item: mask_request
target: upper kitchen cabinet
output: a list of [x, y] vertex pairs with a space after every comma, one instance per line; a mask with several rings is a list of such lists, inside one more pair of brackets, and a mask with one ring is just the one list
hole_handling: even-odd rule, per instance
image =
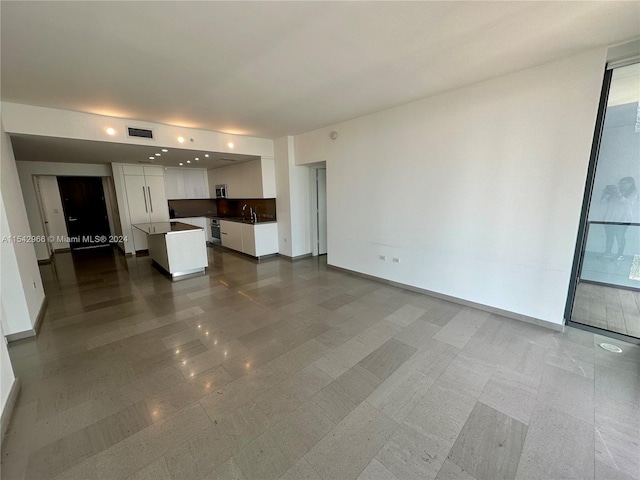
[[183, 171], [180, 169], [166, 168], [164, 178], [166, 195], [168, 200], [179, 199], [185, 199], [186, 197]]
[[276, 196], [275, 181], [275, 172], [274, 159], [264, 158], [236, 164], [225, 167], [208, 170], [208, 176], [211, 197], [215, 199], [215, 185], [223, 184], [227, 185], [227, 198], [273, 198]]
[[187, 199], [195, 199], [210, 198], [208, 183], [207, 173], [206, 169], [186, 169], [184, 172], [185, 194]]
[[169, 221], [169, 216], [167, 200], [165, 191], [164, 172], [163, 167], [119, 164], [112, 164], [114, 175], [114, 181], [121, 218], [122, 229], [123, 233], [129, 239], [125, 244], [125, 253], [148, 249], [146, 234], [130, 226], [136, 224]]
[[164, 174], [166, 194], [168, 199], [195, 199], [210, 198], [207, 174], [206, 169], [194, 169], [166, 168]]

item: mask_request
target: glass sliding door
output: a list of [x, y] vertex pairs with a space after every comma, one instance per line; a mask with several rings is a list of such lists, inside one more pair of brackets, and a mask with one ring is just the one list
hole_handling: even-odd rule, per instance
[[573, 305], [569, 301], [570, 322], [588, 326], [631, 337], [640, 338], [640, 201], [639, 197], [640, 179], [640, 63], [613, 69], [607, 75], [605, 85], [610, 79], [609, 88], [603, 89], [603, 95], [608, 95], [605, 109], [601, 113], [604, 117], [594, 151], [587, 188], [590, 194], [585, 196], [586, 212], [582, 223], [577, 267], [573, 287]]

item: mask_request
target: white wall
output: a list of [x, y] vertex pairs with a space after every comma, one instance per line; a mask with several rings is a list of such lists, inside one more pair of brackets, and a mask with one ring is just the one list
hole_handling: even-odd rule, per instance
[[208, 170], [208, 179], [211, 197], [215, 199], [215, 185], [222, 184], [227, 184], [227, 194], [228, 198], [263, 198], [262, 169], [262, 163], [260, 159], [220, 168]]
[[[1, 242], [0, 277], [2, 296], [2, 304], [5, 314], [2, 319], [4, 334], [8, 335], [28, 331], [33, 328], [44, 299], [44, 291], [34, 248], [35, 243], [23, 243]], [[30, 229], [13, 152], [9, 138], [0, 123], [0, 141], [1, 145], [0, 166], [0, 175], [1, 219], [0, 236], [30, 236], [32, 233]]]
[[310, 195], [309, 190], [311, 171], [309, 167], [295, 166], [295, 158], [294, 137], [288, 136], [275, 140], [274, 144], [275, 152], [275, 174], [277, 191], [276, 200], [280, 254], [295, 257], [311, 253], [310, 206]]
[[274, 141], [275, 161], [276, 193], [276, 206], [278, 225], [279, 254], [293, 257], [291, 239], [292, 235], [291, 224], [291, 200], [289, 174], [289, 170], [290, 166], [289, 157], [293, 155], [294, 138], [290, 136], [278, 138]]
[[[327, 162], [328, 214], [328, 260], [330, 264], [558, 324], [562, 323], [606, 54], [605, 48], [585, 52], [562, 60], [314, 131], [296, 137], [296, 164]], [[340, 134], [336, 141], [330, 139], [329, 134], [333, 129]], [[378, 259], [378, 254], [388, 255], [386, 263]], [[400, 263], [392, 263], [392, 257], [400, 257]]]
[[271, 158], [261, 157], [262, 181], [262, 194], [264, 198], [276, 198], [276, 185], [275, 162], [275, 158]]
[[310, 227], [311, 221], [310, 210], [311, 212], [309, 189], [312, 174], [315, 174], [314, 170], [308, 167], [301, 166], [297, 166], [292, 162], [290, 169], [290, 186], [291, 202], [292, 236], [292, 256], [296, 257], [309, 254], [311, 253], [311, 231]]
[[[7, 132], [11, 134], [23, 134], [121, 143], [139, 145], [155, 145], [162, 147], [201, 151], [209, 151], [273, 157], [273, 141], [267, 139], [165, 125], [128, 119], [18, 104], [6, 102], [2, 102], [2, 118]], [[127, 126], [152, 129], [154, 133], [154, 140], [127, 137]], [[106, 135], [106, 129], [110, 127], [116, 129], [116, 134], [112, 136]], [[177, 139], [180, 135], [188, 140], [180, 144]], [[227, 147], [230, 142], [235, 146], [232, 148]]]
[[[79, 164], [73, 163], [37, 162], [27, 162], [22, 161], [16, 162], [21, 186], [24, 194], [24, 203], [28, 217], [29, 224], [33, 235], [45, 235], [37, 201], [37, 197], [32, 176], [37, 175], [62, 176], [96, 176], [100, 177], [111, 176], [112, 174], [110, 165]], [[45, 243], [34, 244], [38, 260], [47, 260], [49, 257]]]

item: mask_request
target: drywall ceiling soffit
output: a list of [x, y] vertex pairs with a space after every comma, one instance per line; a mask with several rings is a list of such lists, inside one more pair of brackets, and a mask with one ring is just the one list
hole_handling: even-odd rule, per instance
[[259, 156], [243, 155], [219, 152], [172, 149], [162, 153], [162, 147], [125, 144], [28, 135], [11, 135], [11, 141], [16, 161], [36, 161], [70, 163], [98, 164], [121, 163], [139, 163], [143, 165], [161, 165], [166, 167], [215, 169], [254, 160], [260, 160]]
[[479, 2], [2, 2], [1, 31], [2, 100], [266, 138], [294, 135], [483, 80], [551, 61], [591, 48], [615, 44], [639, 36], [638, 2]]

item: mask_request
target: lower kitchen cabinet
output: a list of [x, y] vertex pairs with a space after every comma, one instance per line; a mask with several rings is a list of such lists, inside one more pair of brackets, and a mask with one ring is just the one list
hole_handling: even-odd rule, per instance
[[252, 256], [257, 257], [278, 253], [277, 223], [273, 222], [260, 224], [251, 224], [221, 220], [220, 222], [221, 238], [222, 245], [226, 247]]
[[278, 253], [279, 249], [278, 240], [278, 234], [277, 223], [269, 223], [265, 224], [258, 224], [252, 225], [253, 229], [254, 237], [253, 241], [255, 246], [255, 256], [258, 257]]
[[210, 224], [210, 219], [206, 217], [188, 217], [184, 218], [177, 218], [173, 220], [192, 225], [197, 226], [204, 229], [206, 242], [212, 242], [212, 234]]
[[228, 248], [242, 252], [243, 252], [242, 223], [221, 220], [220, 225], [221, 241], [222, 245]]

